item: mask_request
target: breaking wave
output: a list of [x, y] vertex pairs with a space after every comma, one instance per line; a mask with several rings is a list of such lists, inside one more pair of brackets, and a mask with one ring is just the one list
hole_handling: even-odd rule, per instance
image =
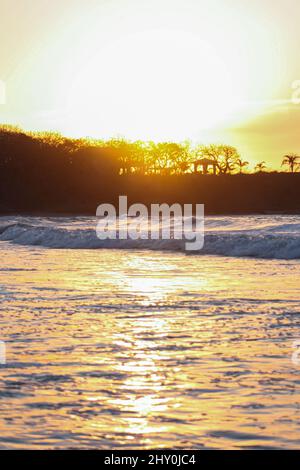
[[[195, 255], [220, 255], [232, 257], [246, 257], [284, 259], [300, 259], [300, 219], [297, 215], [289, 220], [281, 220], [285, 217], [252, 217], [207, 217], [205, 221], [205, 240], [203, 249], [199, 251], [190, 251], [185, 253]], [[135, 249], [185, 251], [185, 240], [98, 240], [95, 229], [96, 225], [95, 219], [89, 218], [63, 218], [59, 219], [41, 218], [21, 218], [13, 220], [1, 218], [0, 231], [0, 241], [7, 241], [14, 244], [63, 249]]]

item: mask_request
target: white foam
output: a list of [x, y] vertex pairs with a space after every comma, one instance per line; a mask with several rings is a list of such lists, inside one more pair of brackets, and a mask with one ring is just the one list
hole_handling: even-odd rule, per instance
[[[205, 222], [206, 230], [204, 248], [200, 251], [186, 253], [199, 255], [203, 254], [220, 255], [234, 257], [249, 257], [287, 259], [300, 259], [300, 216], [287, 217], [283, 216], [254, 216], [252, 217], [206, 217]], [[0, 240], [22, 245], [37, 246], [63, 249], [136, 249], [185, 251], [185, 240], [99, 240], [96, 235], [96, 218], [36, 218], [30, 217], [24, 218], [0, 217]]]

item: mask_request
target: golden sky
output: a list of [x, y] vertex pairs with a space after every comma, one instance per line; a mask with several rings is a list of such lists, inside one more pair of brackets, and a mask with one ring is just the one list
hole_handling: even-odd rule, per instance
[[190, 139], [203, 142], [220, 141], [236, 145], [246, 159], [253, 162], [263, 159], [277, 167], [284, 153], [300, 151], [298, 132], [300, 121], [300, 105], [292, 101], [292, 83], [300, 78], [299, 48], [300, 44], [300, 0], [50, 0], [0, 0], [0, 80], [6, 84], [6, 102], [0, 105], [0, 122], [18, 124], [27, 129], [38, 130], [53, 129], [72, 136], [108, 137], [119, 134], [132, 139], [179, 140]]

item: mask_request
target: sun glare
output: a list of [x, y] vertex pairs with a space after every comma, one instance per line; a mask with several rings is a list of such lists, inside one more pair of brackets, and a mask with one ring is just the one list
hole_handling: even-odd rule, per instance
[[154, 0], [150, 2], [134, 0], [104, 2], [90, 1], [89, 7], [81, 1], [75, 7], [63, 2], [61, 21], [49, 21], [41, 47], [34, 48], [19, 65], [18, 70], [8, 89], [8, 97], [12, 94], [10, 86], [14, 88], [14, 103], [7, 101], [5, 122], [14, 122], [27, 130], [54, 130], [71, 137], [89, 136], [102, 139], [118, 136], [133, 140], [178, 141], [189, 139], [195, 142], [230, 142], [242, 150], [249, 161], [252, 157], [248, 140], [236, 131], [259, 116], [269, 117], [266, 111], [281, 89], [286, 58], [283, 42], [279, 37], [276, 24], [270, 23], [266, 12], [253, 2], [244, 3], [236, 1], [205, 0]]
[[77, 134], [99, 132], [110, 135], [112, 129], [118, 129], [120, 133], [132, 138], [143, 138], [147, 136], [158, 139], [185, 137], [202, 129], [210, 129], [226, 119], [228, 115], [237, 109], [241, 98], [241, 92], [235, 69], [228, 68], [222, 57], [209, 45], [192, 34], [170, 31], [150, 31], [146, 33], [133, 34], [114, 42], [102, 50], [100, 54], [83, 61], [81, 70], [73, 82], [67, 97], [67, 105], [68, 113], [72, 118], [66, 131]]

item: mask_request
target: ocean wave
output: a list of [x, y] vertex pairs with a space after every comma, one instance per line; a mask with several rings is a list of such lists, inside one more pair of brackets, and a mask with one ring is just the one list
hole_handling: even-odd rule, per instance
[[[83, 228], [83, 224], [78, 228], [72, 224], [68, 227], [62, 224], [42, 224], [41, 218], [38, 224], [35, 220], [34, 224], [19, 222], [10, 223], [0, 226], [0, 240], [22, 245], [37, 246], [60, 249], [129, 249], [175, 251], [185, 251], [185, 240], [144, 240], [140, 239], [136, 240], [98, 240], [95, 228]], [[205, 235], [204, 248], [199, 251], [186, 251], [187, 254], [198, 255], [219, 255], [233, 257], [247, 257], [283, 259], [300, 259], [300, 224], [279, 224], [266, 226], [262, 229], [253, 230], [253, 227], [249, 230], [223, 230], [221, 223], [219, 231], [208, 230]]]

